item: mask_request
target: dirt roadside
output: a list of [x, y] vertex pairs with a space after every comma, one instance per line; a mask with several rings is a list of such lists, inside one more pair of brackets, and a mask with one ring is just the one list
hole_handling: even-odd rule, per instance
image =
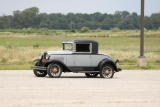
[[0, 106], [3, 107], [114, 107], [152, 107], [152, 106], [156, 107], [160, 107], [160, 70], [131, 70], [125, 70], [119, 73], [115, 73], [114, 78], [110, 79], [103, 79], [99, 77], [97, 78], [86, 78], [83, 73], [62, 73], [61, 78], [50, 78], [47, 76], [43, 78], [39, 78], [34, 76], [33, 72], [30, 70], [20, 70], [16, 71], [6, 70], [0, 70]]

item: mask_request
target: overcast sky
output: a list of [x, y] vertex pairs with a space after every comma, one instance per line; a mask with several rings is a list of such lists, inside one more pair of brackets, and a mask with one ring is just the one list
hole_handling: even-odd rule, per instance
[[[13, 13], [13, 11], [19, 10], [21, 11], [27, 8], [33, 7], [38, 7], [40, 11], [40, 13], [61, 13], [66, 14], [70, 12], [75, 13], [94, 13], [96, 12], [114, 14], [116, 10], [117, 11], [123, 11], [125, 10], [131, 12], [129, 13], [135, 12], [139, 14], [140, 14], [140, 6], [141, 0], [0, 0], [0, 16], [5, 15], [12, 15]], [[150, 15], [153, 13], [159, 13], [160, 11], [160, 0], [145, 0], [145, 15]]]

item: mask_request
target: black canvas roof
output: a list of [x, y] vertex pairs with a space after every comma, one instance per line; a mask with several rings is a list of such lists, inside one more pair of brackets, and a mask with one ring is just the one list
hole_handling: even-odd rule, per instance
[[76, 43], [93, 43], [97, 44], [99, 43], [93, 40], [73, 40], [75, 44]]
[[98, 44], [98, 42], [93, 40], [67, 40], [62, 42], [63, 43], [71, 42], [76, 43], [93, 43]]

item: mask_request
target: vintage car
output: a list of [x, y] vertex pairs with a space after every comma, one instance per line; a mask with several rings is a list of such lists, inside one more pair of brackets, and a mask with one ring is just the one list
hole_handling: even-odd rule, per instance
[[39, 59], [33, 60], [37, 62], [36, 63], [35, 66], [30, 67], [33, 69], [34, 74], [38, 77], [44, 77], [48, 74], [50, 78], [57, 78], [61, 76], [62, 72], [85, 73], [86, 77], [97, 77], [98, 74], [100, 74], [100, 77], [103, 78], [111, 78], [115, 75], [113, 74], [122, 70], [121, 69], [117, 67], [118, 60], [114, 61], [113, 60], [109, 55], [101, 54], [98, 53], [98, 42], [91, 40], [68, 40], [62, 42], [63, 48], [63, 50], [61, 51], [47, 51], [42, 54]]

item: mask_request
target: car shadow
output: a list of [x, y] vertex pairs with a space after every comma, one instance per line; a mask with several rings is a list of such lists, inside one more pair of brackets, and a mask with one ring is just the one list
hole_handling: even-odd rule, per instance
[[[99, 77], [91, 77], [79, 76], [62, 76], [58, 78], [55, 79], [57, 79], [66, 78], [70, 79], [71, 78], [76, 78], [74, 79], [78, 78], [89, 79], [97, 78], [101, 78]], [[48, 76], [46, 76], [46, 78], [51, 78]], [[56, 78], [52, 78], [54, 79]]]
[[96, 77], [92, 77], [80, 76], [62, 76], [58, 78], [51, 78], [48, 76], [44, 77], [46, 78], [55, 79], [63, 79], [61, 78], [66, 79], [118, 79], [118, 77], [108, 78], [101, 78], [100, 76]]

